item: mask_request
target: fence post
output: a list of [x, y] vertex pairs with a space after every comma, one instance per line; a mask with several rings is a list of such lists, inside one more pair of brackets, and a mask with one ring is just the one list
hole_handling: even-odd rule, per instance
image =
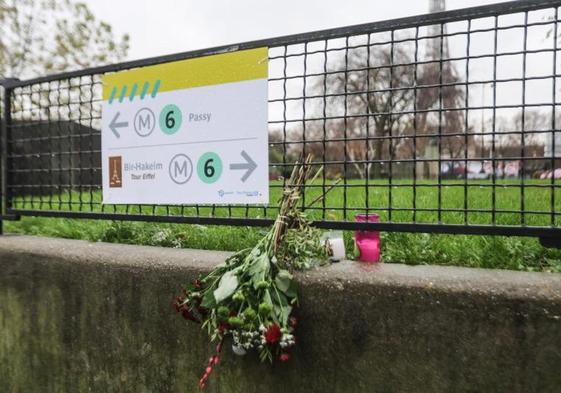
[[3, 88], [2, 105], [2, 112], [0, 116], [1, 121], [0, 128], [0, 179], [1, 190], [0, 213], [0, 235], [3, 234], [3, 223], [6, 213], [8, 197], [7, 192], [7, 166], [8, 144], [8, 128], [11, 123], [11, 98], [12, 88], [9, 82], [18, 80], [14, 78], [7, 78], [0, 80], [0, 84]]

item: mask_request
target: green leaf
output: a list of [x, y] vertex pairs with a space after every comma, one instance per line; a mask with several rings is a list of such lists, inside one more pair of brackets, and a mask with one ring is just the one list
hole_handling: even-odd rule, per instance
[[269, 290], [266, 290], [263, 297], [263, 302], [269, 305], [271, 308], [272, 309], [274, 308], [274, 304], [271, 297]]
[[263, 295], [262, 302], [259, 306], [259, 313], [261, 317], [267, 318], [272, 318], [274, 322], [278, 322], [277, 313], [278, 315], [276, 303], [274, 303], [270, 293], [268, 289], [265, 290]]
[[288, 320], [292, 310], [292, 307], [290, 306], [284, 306], [281, 308], [281, 312], [279, 316], [279, 319], [282, 325], [285, 326], [288, 324]]
[[295, 281], [293, 280], [291, 280], [290, 285], [286, 291], [284, 291], [285, 295], [290, 298], [296, 298], [297, 296], [297, 285]]
[[212, 292], [211, 291], [207, 291], [203, 297], [202, 299], [201, 306], [202, 307], [209, 309], [215, 307], [216, 305], [216, 301], [214, 296]]
[[267, 275], [269, 274], [270, 268], [270, 261], [268, 257], [267, 253], [263, 253], [255, 258], [253, 263], [249, 266], [249, 273], [251, 277], [251, 280], [255, 289], [257, 289], [257, 285], [261, 282], [266, 280]]
[[281, 269], [278, 273], [275, 278], [275, 283], [278, 289], [284, 293], [290, 288], [293, 276], [292, 275], [288, 270]]
[[238, 286], [237, 270], [230, 270], [225, 273], [220, 280], [218, 288], [213, 292], [217, 304], [224, 300], [231, 296], [236, 290]]
[[278, 301], [279, 306], [285, 306], [289, 304], [288, 301], [287, 297], [284, 293], [277, 291], [275, 291], [273, 295], [274, 297], [275, 298], [273, 299], [276, 303]]

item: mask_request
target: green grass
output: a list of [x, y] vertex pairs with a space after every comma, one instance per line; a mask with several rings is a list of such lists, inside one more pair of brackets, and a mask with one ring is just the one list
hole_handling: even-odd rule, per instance
[[[445, 181], [439, 191], [435, 181], [417, 181], [416, 192], [412, 186], [412, 180], [395, 180], [390, 187], [387, 180], [369, 181], [368, 198], [366, 198], [365, 185], [363, 181], [353, 180], [347, 182], [345, 189], [342, 184], [330, 192], [323, 203], [316, 204], [308, 213], [311, 218], [335, 220], [352, 219], [356, 213], [364, 213], [364, 207], [368, 206], [372, 212], [378, 213], [383, 221], [405, 222], [436, 223], [440, 221], [447, 224], [490, 224], [494, 218], [498, 225], [521, 225], [522, 215], [513, 211], [525, 210], [524, 223], [531, 226], [561, 226], [561, 215], [557, 215], [553, 224], [551, 214], [551, 202], [552, 194], [550, 181], [542, 180], [525, 180], [524, 195], [520, 191], [520, 182], [516, 180], [498, 180], [493, 188], [491, 182], [485, 180], [465, 182], [461, 180]], [[49, 210], [107, 212], [139, 214], [153, 214], [153, 207], [132, 205], [128, 208], [116, 205], [102, 206], [100, 192], [66, 192], [48, 197], [32, 196], [16, 198], [13, 202], [13, 208]], [[282, 182], [272, 182], [270, 193], [271, 207], [265, 213], [263, 208], [258, 206], [216, 207], [204, 206], [198, 207], [160, 206], [155, 209], [156, 214], [169, 215], [236, 217], [269, 217], [274, 218], [276, 214], [275, 203], [280, 197]], [[319, 181], [308, 186], [305, 195], [306, 204], [322, 194], [323, 185]], [[561, 188], [557, 182], [555, 189], [555, 211], [561, 213]], [[444, 210], [440, 218], [437, 213], [429, 210], [438, 208], [439, 199]], [[490, 212], [493, 208], [493, 192], [495, 196], [495, 216]], [[391, 217], [386, 209], [391, 204], [393, 211]], [[471, 212], [466, 215], [462, 211], [466, 205]], [[418, 210], [416, 214], [409, 210], [414, 207]], [[332, 182], [328, 180], [324, 187], [328, 187]], [[326, 207], [324, 216], [322, 207]]]
[[[561, 272], [561, 250], [544, 249], [536, 239], [494, 236], [476, 236], [382, 233], [383, 261], [416, 264], [435, 264], [520, 270]], [[256, 228], [122, 222], [44, 218], [23, 218], [20, 222], [5, 223], [8, 232], [79, 239], [184, 248], [194, 248], [232, 251], [255, 244], [264, 230]], [[489, 210], [493, 207], [492, 190], [490, 181], [469, 181], [466, 200], [464, 190], [465, 180], [445, 181], [439, 193], [433, 181], [419, 181], [415, 194], [416, 220], [423, 223], [436, 223], [440, 220], [437, 212], [427, 211], [437, 207], [440, 198], [443, 208], [453, 210], [441, 212], [440, 221], [447, 224], [490, 224], [494, 218]], [[531, 226], [552, 226], [551, 203], [550, 181], [527, 180], [523, 198], [517, 181], [497, 181], [495, 188], [495, 222], [500, 225], [521, 225], [522, 215], [511, 211], [521, 209], [522, 202], [529, 213], [524, 215], [524, 223]], [[352, 220], [355, 214], [362, 213], [366, 202], [364, 182], [349, 180], [350, 189], [333, 189], [325, 201], [325, 217], [320, 210], [309, 210], [309, 216], [313, 219], [325, 218], [331, 220], [347, 219]], [[392, 187], [383, 181], [369, 181], [368, 206], [386, 222], [390, 219], [388, 211], [381, 209], [389, 206], [390, 199], [393, 208], [409, 209], [413, 207], [413, 189], [410, 180], [393, 181]], [[68, 192], [50, 198], [28, 197], [15, 200], [13, 208], [77, 211], [81, 208], [90, 211], [101, 211], [101, 194]], [[156, 214], [218, 216], [225, 216], [275, 217], [277, 210], [258, 207], [199, 207], [162, 207], [156, 207]], [[414, 212], [394, 210], [391, 217], [392, 222], [411, 222]], [[321, 183], [316, 183], [306, 193], [305, 200], [309, 202], [322, 193]], [[152, 214], [152, 207], [130, 207], [128, 213]], [[561, 188], [555, 187], [555, 210], [561, 213]], [[271, 187], [271, 201], [275, 202], [280, 194], [280, 182]], [[349, 256], [353, 256], [352, 232], [345, 234]], [[124, 206], [104, 206], [106, 212], [125, 212]], [[466, 202], [469, 209], [478, 211], [466, 215], [462, 210]], [[555, 216], [554, 225], [561, 226], [561, 217]], [[343, 206], [346, 210], [335, 210]]]

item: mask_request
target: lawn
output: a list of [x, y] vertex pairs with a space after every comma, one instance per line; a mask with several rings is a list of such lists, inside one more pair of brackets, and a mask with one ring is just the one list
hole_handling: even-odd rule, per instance
[[[368, 202], [369, 211], [380, 215], [381, 221], [433, 223], [460, 224], [489, 224], [494, 221], [500, 225], [519, 225], [540, 226], [561, 225], [561, 188], [556, 183], [555, 196], [555, 215], [551, 214], [552, 190], [550, 181], [526, 180], [523, 195], [519, 186], [521, 181], [498, 180], [492, 188], [492, 182], [481, 180], [467, 182], [463, 180], [444, 181], [439, 189], [434, 181], [418, 181], [416, 189], [412, 188], [412, 180], [393, 181], [391, 185], [385, 180], [369, 181], [367, 199], [365, 182], [354, 180], [331, 191], [325, 200], [307, 211], [311, 219], [352, 220], [355, 214], [362, 213]], [[382, 253], [384, 262], [400, 262], [412, 264], [437, 264], [520, 270], [561, 272], [561, 250], [544, 249], [536, 239], [519, 237], [440, 235], [393, 233], [382, 233]], [[85, 220], [74, 220], [51, 218], [24, 218], [20, 221], [6, 223], [6, 231], [19, 233], [80, 239], [173, 247], [225, 250], [236, 250], [256, 243], [264, 229], [257, 228]], [[13, 208], [76, 211], [101, 211], [152, 214], [154, 208], [146, 206], [102, 206], [100, 191], [78, 193], [74, 191], [48, 197], [30, 196], [14, 200]], [[160, 206], [155, 209], [155, 214], [233, 217], [274, 217], [277, 209], [252, 206], [226, 207], [194, 207]], [[305, 198], [306, 205], [322, 193], [322, 182], [316, 182], [307, 188]], [[272, 181], [270, 201], [275, 202], [280, 194], [282, 183]], [[349, 257], [354, 255], [352, 233], [345, 233]], [[440, 214], [435, 210], [440, 199], [443, 210]], [[523, 203], [526, 214], [519, 214]], [[465, 204], [471, 212], [464, 213]], [[390, 201], [393, 210], [388, 212]], [[494, 203], [496, 214], [491, 212]]]

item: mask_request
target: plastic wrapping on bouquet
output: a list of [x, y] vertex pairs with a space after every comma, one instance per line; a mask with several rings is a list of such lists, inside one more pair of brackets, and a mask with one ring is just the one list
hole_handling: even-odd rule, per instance
[[[359, 257], [360, 262], [375, 263], [380, 261], [380, 231], [373, 231], [359, 230], [355, 232], [355, 242], [360, 254]], [[371, 213], [369, 214], [358, 214], [354, 217], [356, 222], [362, 222], [379, 223], [379, 215]]]

